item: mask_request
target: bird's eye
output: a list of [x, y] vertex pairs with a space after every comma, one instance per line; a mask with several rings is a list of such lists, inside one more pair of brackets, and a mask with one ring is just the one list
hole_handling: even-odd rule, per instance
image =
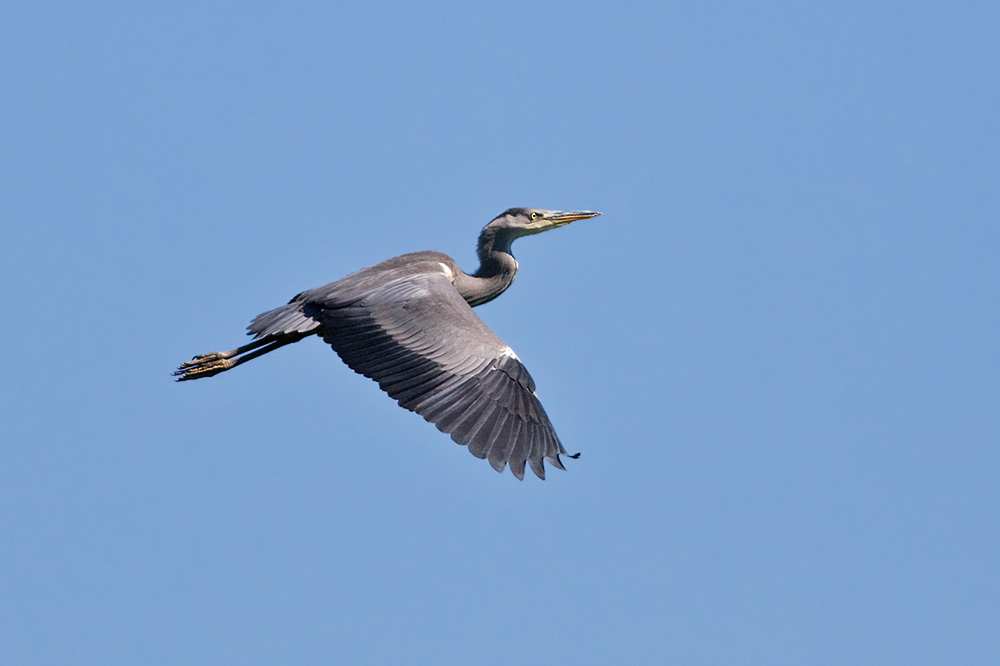
[[538, 218], [538, 213], [534, 212], [532, 212], [530, 216], [531, 220], [534, 220]]

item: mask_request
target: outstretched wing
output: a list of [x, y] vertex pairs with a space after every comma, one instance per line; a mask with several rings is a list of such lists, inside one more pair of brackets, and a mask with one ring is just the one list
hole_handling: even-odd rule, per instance
[[312, 316], [320, 322], [320, 333], [350, 368], [374, 380], [403, 407], [424, 417], [480, 458], [486, 458], [498, 472], [508, 463], [516, 477], [523, 478], [526, 461], [540, 478], [544, 478], [544, 459], [562, 470], [559, 455], [566, 453], [534, 392], [534, 381], [513, 352], [480, 320], [443, 273], [427, 273], [401, 277], [348, 304], [330, 307], [319, 306]]

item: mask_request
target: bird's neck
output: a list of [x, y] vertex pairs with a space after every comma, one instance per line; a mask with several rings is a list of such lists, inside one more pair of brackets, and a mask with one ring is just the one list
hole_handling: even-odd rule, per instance
[[510, 250], [513, 238], [502, 230], [485, 229], [479, 238], [478, 251], [480, 266], [473, 275], [461, 274], [455, 282], [456, 287], [467, 302], [472, 306], [477, 306], [495, 299], [511, 285], [518, 269], [518, 264]]

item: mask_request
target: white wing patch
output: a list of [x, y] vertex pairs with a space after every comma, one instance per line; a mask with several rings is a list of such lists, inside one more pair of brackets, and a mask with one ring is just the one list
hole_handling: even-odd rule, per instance
[[443, 272], [450, 281], [454, 281], [454, 274], [450, 267], [443, 262], [439, 262], [439, 266], [441, 266]]
[[509, 357], [519, 361], [521, 360], [519, 358], [510, 346], [506, 346], [500, 351], [501, 355]]

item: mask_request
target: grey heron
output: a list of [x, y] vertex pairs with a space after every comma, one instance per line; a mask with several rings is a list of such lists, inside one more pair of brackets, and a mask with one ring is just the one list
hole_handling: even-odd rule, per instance
[[544, 461], [564, 470], [559, 456], [567, 454], [534, 391], [534, 381], [513, 351], [471, 309], [495, 299], [511, 285], [519, 266], [510, 250], [512, 241], [601, 214], [593, 211], [554, 211], [512, 207], [485, 225], [478, 239], [479, 269], [468, 275], [446, 254], [430, 251], [406, 254], [363, 269], [334, 282], [299, 293], [285, 305], [258, 315], [247, 328], [254, 341], [232, 350], [201, 355], [181, 365], [174, 374], [180, 382], [212, 376], [304, 338], [318, 334], [355, 371], [376, 381], [401, 407], [417, 413], [479, 458], [486, 458], [499, 473], [507, 464], [518, 479], [523, 479], [526, 462], [538, 477], [545, 479]]

